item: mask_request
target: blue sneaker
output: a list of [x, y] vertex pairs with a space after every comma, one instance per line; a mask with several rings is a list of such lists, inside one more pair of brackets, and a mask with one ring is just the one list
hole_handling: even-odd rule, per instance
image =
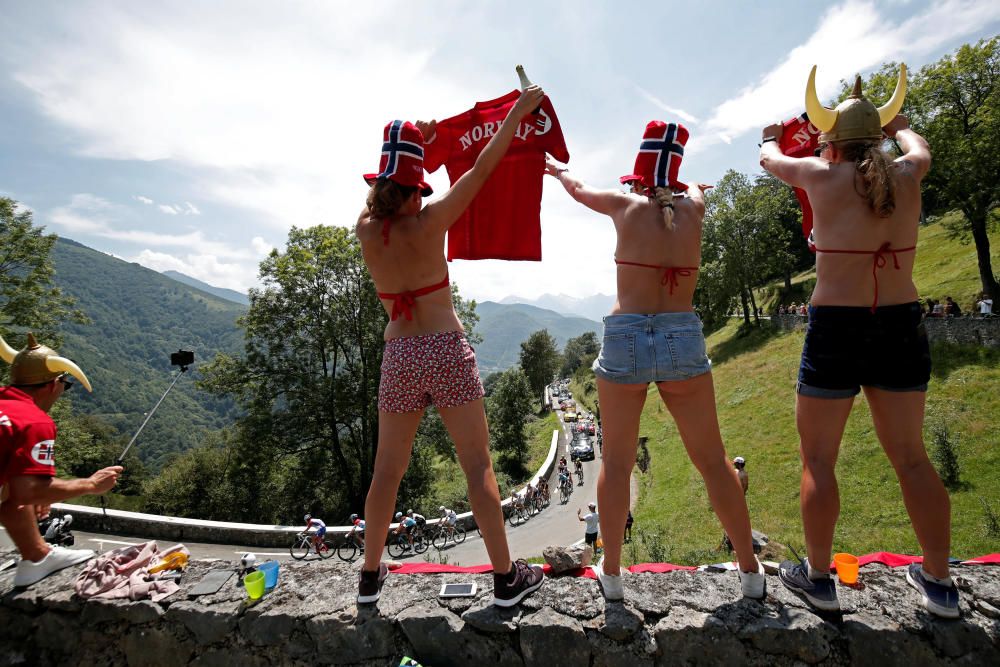
[[829, 575], [821, 579], [813, 580], [808, 577], [807, 559], [799, 564], [788, 561], [782, 562], [779, 567], [779, 579], [787, 589], [801, 597], [815, 608], [825, 611], [841, 611], [834, 581]]
[[921, 563], [912, 563], [908, 568], [906, 576], [907, 582], [921, 594], [922, 604], [926, 610], [935, 615], [944, 618], [958, 618], [960, 614], [959, 609], [959, 597], [957, 588], [953, 582], [950, 586], [945, 586], [926, 579], [923, 573]]

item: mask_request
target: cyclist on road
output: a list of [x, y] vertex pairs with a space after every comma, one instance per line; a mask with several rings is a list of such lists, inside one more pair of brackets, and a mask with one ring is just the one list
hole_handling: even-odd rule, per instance
[[352, 528], [346, 537], [355, 543], [359, 547], [361, 552], [364, 552], [364, 543], [365, 521], [356, 514], [352, 514], [350, 517]]
[[550, 497], [549, 493], [549, 489], [547, 480], [543, 479], [539, 479], [537, 487], [537, 493], [543, 501], [548, 502]]
[[457, 524], [458, 514], [451, 509], [440, 505], [439, 510], [441, 514], [441, 524], [449, 533], [449, 535], [454, 536], [454, 529]]
[[326, 524], [320, 519], [312, 517], [309, 513], [304, 516], [304, 520], [306, 523], [305, 532], [308, 533], [312, 527], [316, 527], [316, 532], [313, 536], [312, 541], [317, 553], [319, 553], [323, 544], [323, 539], [326, 533]]
[[394, 532], [396, 535], [405, 534], [411, 549], [413, 548], [413, 531], [416, 526], [416, 521], [409, 516], [404, 516], [402, 512], [397, 512], [395, 515], [394, 520], [398, 522], [398, 525]]
[[565, 456], [562, 456], [559, 461], [558, 466], [558, 470], [561, 472], [568, 470], [568, 464], [566, 460]]
[[584, 482], [583, 477], [583, 467], [581, 459], [576, 459], [575, 464], [575, 470], [578, 477], [579, 478], [578, 485], [583, 485]]
[[559, 486], [567, 496], [570, 492], [572, 487], [572, 479], [570, 473], [566, 470], [562, 470], [559, 474]]
[[408, 509], [406, 513], [407, 517], [412, 518], [416, 524], [416, 528], [414, 532], [418, 535], [424, 535], [426, 524], [426, 519], [423, 515], [416, 513], [412, 509]]

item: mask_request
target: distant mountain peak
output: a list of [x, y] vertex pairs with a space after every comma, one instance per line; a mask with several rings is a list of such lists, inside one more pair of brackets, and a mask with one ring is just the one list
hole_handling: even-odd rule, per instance
[[162, 274], [172, 279], [192, 287], [196, 288], [225, 300], [244, 305], [249, 305], [249, 299], [246, 294], [230, 289], [217, 287], [204, 282], [180, 272], [173, 270], [167, 270], [162, 272]]
[[575, 297], [564, 293], [554, 294], [547, 293], [535, 298], [528, 298], [515, 295], [508, 295], [498, 302], [504, 304], [521, 304], [530, 305], [550, 310], [563, 315], [583, 317], [599, 321], [609, 313], [616, 299], [615, 295], [596, 294], [583, 297]]

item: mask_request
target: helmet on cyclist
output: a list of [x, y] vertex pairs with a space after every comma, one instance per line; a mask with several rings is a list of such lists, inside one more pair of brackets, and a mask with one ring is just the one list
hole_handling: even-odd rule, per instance
[[358, 514], [355, 513], [350, 515], [350, 519], [349, 519], [352, 523], [358, 519], [359, 518]]
[[439, 512], [445, 512], [446, 510], [445, 506], [441, 505], [438, 509]]
[[312, 517], [311, 514], [307, 514], [305, 515], [304, 516], [304, 521], [308, 522], [310, 521]]
[[256, 566], [257, 559], [254, 553], [246, 552], [248, 553], [244, 553], [240, 560], [240, 564], [243, 569], [248, 569]]
[[407, 517], [408, 516], [412, 516], [414, 514], [414, 510], [410, 509], [409, 508], [406, 512]]
[[395, 516], [394, 518], [398, 520], [399, 519], [403, 516], [402, 512], [396, 512]]

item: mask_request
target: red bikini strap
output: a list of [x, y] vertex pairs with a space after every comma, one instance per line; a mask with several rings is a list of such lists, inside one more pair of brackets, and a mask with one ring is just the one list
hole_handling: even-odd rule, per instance
[[449, 277], [447, 273], [443, 280], [438, 283], [415, 290], [398, 293], [377, 293], [380, 298], [394, 301], [391, 313], [391, 322], [396, 320], [402, 315], [407, 321], [412, 321], [412, 308], [415, 304], [415, 299], [431, 293], [449, 286]]
[[675, 287], [679, 285], [678, 276], [685, 277], [693, 275], [693, 271], [697, 271], [699, 267], [670, 267], [618, 260], [616, 257], [615, 261], [616, 265], [623, 265], [636, 266], [646, 268], [651, 268], [665, 271], [661, 280], [661, 285], [669, 286], [669, 292], [672, 296]]
[[877, 251], [847, 250], [825, 250], [816, 248], [816, 253], [849, 254], [869, 254], [873, 256], [872, 272], [874, 283], [874, 299], [870, 310], [873, 314], [876, 312], [878, 301], [878, 269], [885, 267], [888, 261], [886, 255], [891, 253], [894, 264], [894, 269], [898, 270], [901, 268], [899, 263], [897, 254], [901, 252], [908, 252], [916, 249], [916, 246], [897, 249], [893, 249], [890, 242], [884, 242]]

